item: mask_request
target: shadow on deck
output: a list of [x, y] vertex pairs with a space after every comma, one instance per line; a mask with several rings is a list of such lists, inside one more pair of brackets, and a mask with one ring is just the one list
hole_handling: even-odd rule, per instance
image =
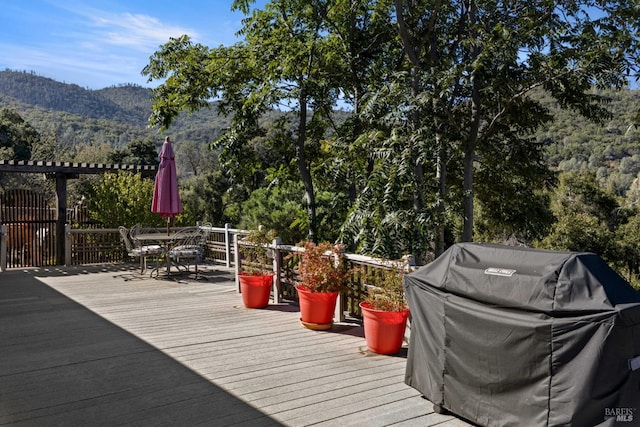
[[[150, 425], [189, 425], [200, 423], [231, 424], [249, 422], [259, 425], [282, 425], [258, 410], [202, 377], [153, 346], [43, 283], [42, 277], [65, 277], [68, 273], [61, 270], [28, 270], [4, 274], [0, 288], [0, 346], [1, 350], [0, 377], [0, 424], [19, 425], [111, 425], [128, 423]], [[105, 268], [88, 268], [70, 272], [79, 275], [104, 274]]]
[[205, 280], [157, 280], [138, 276], [135, 265], [16, 270], [2, 274], [0, 288], [0, 425], [23, 426], [76, 425], [98, 426], [107, 425], [292, 425], [468, 425], [454, 418], [433, 413], [431, 404], [403, 383], [405, 358], [375, 355], [367, 352], [361, 326], [352, 324], [336, 325], [331, 333], [306, 330], [299, 325], [297, 307], [286, 304], [272, 305], [263, 310], [245, 310], [235, 288], [232, 271], [219, 267], [204, 269]]

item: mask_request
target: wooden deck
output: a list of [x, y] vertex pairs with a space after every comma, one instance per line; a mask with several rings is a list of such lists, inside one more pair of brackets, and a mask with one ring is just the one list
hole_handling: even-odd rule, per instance
[[195, 281], [157, 280], [138, 276], [133, 265], [20, 270], [0, 273], [0, 426], [104, 426], [127, 425], [152, 426], [232, 425], [339, 426], [468, 426], [457, 418], [433, 413], [431, 404], [403, 382], [406, 356], [381, 356], [367, 352], [362, 327], [355, 323], [335, 325], [330, 332], [311, 331], [300, 326], [297, 306], [282, 304], [259, 310], [245, 309], [235, 289], [232, 271], [221, 267], [207, 267], [206, 280]]

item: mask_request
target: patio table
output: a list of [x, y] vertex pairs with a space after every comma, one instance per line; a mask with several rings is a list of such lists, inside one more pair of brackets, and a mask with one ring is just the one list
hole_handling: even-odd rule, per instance
[[[162, 232], [146, 233], [137, 234], [132, 238], [135, 240], [146, 243], [153, 243], [161, 245], [164, 249], [166, 261], [166, 273], [168, 277], [171, 273], [171, 257], [169, 256], [170, 244], [178, 241], [177, 236], [185, 238], [188, 236], [184, 232], [178, 231], [179, 232], [166, 233]], [[152, 276], [154, 271], [157, 271], [159, 275], [159, 269], [155, 268], [151, 273]]]

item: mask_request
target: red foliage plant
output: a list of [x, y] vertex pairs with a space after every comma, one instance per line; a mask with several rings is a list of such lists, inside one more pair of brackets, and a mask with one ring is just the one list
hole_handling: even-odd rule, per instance
[[352, 273], [352, 270], [348, 268], [344, 255], [344, 245], [339, 244], [335, 245], [327, 242], [316, 244], [310, 241], [304, 242], [304, 251], [300, 256], [300, 261], [298, 267], [298, 272], [302, 286], [306, 287], [310, 292], [327, 292], [340, 291], [344, 290], [348, 283]]

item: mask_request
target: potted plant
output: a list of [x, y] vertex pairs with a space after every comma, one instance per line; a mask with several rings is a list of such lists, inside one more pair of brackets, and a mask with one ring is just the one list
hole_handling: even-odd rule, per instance
[[298, 293], [302, 325], [310, 329], [319, 330], [326, 330], [331, 328], [333, 324], [333, 316], [339, 292], [345, 288], [352, 272], [347, 268], [344, 258], [344, 245], [334, 245], [327, 242], [316, 244], [307, 240], [304, 244], [304, 251], [300, 256], [298, 271], [300, 282], [296, 287]]
[[370, 351], [381, 354], [394, 354], [399, 352], [403, 342], [409, 310], [405, 297], [403, 285], [404, 270], [401, 265], [395, 264], [388, 269], [380, 269], [375, 276], [375, 285], [366, 285], [367, 295], [359, 305], [362, 311], [366, 344]]
[[241, 255], [240, 271], [238, 277], [240, 284], [240, 290], [245, 307], [250, 308], [263, 308], [268, 305], [273, 284], [273, 273], [272, 268], [269, 263], [271, 251], [268, 246], [274, 241], [275, 233], [273, 230], [267, 231], [261, 227], [257, 230], [252, 230], [241, 240], [239, 248]]

